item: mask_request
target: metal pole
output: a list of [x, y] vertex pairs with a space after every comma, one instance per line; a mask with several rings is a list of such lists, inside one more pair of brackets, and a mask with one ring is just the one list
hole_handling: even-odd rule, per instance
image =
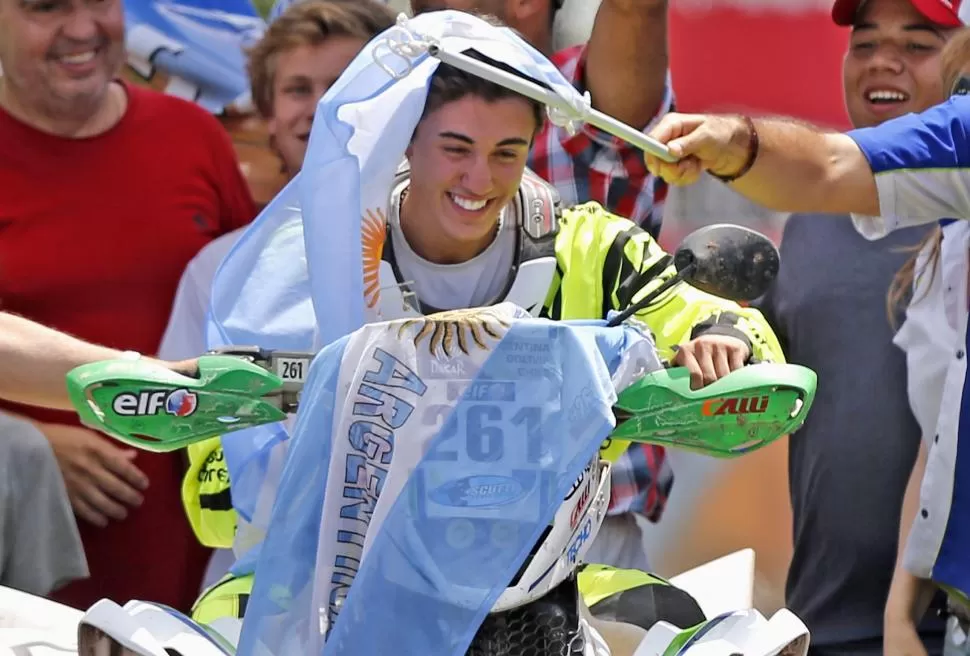
[[[443, 49], [438, 45], [431, 45], [428, 49], [429, 54], [443, 62], [456, 67], [510, 89], [539, 102], [562, 111], [567, 115], [573, 114], [575, 110], [556, 93], [522, 77], [511, 74], [463, 54], [451, 52]], [[677, 158], [671, 154], [667, 146], [620, 121], [602, 112], [591, 108], [584, 118], [586, 122], [643, 150], [667, 162], [676, 162]]]

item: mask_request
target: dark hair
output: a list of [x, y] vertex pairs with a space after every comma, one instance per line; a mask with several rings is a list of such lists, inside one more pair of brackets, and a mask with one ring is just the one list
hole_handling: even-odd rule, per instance
[[[429, 90], [421, 120], [441, 107], [470, 95], [492, 102], [508, 98], [519, 98], [529, 103], [534, 115], [537, 133], [542, 126], [545, 119], [544, 104], [517, 92], [451, 65], [442, 62], [438, 66], [431, 78]], [[545, 84], [525, 76], [515, 68], [487, 57], [473, 50], [467, 50], [462, 54], [490, 65], [507, 73], [523, 78], [547, 88]]]
[[[914, 286], [921, 276], [928, 274], [931, 284], [938, 271], [942, 240], [942, 229], [938, 226], [928, 233], [916, 246], [911, 248], [911, 256], [893, 278], [887, 296], [887, 312], [893, 330], [897, 328], [896, 314], [909, 303], [916, 300], [912, 296]], [[953, 94], [955, 84], [963, 72], [970, 64], [970, 29], [964, 28], [956, 32], [947, 43], [940, 55], [942, 86], [944, 93]], [[928, 257], [922, 270], [917, 270], [917, 256], [928, 247]]]

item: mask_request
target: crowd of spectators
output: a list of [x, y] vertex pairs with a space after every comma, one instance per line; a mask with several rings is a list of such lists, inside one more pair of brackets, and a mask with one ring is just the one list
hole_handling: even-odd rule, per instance
[[[1, 308], [92, 342], [177, 360], [205, 351], [204, 326], [212, 277], [224, 255], [266, 202], [301, 169], [317, 102], [369, 39], [394, 24], [395, 12], [378, 0], [297, 0], [277, 8], [262, 38], [247, 54], [254, 112], [248, 117], [216, 116], [197, 105], [139, 84], [125, 66], [125, 21], [122, 0], [0, 0], [0, 273]], [[778, 334], [788, 358], [819, 373], [819, 395], [808, 421], [788, 442], [793, 548], [784, 602], [810, 626], [814, 654], [942, 654], [942, 597], [907, 605], [896, 559], [913, 514], [905, 506], [926, 457], [929, 420], [913, 415], [904, 337], [896, 338], [927, 250], [940, 243], [941, 229], [910, 228], [878, 242], [864, 241], [843, 216], [793, 215], [785, 220], [781, 272], [768, 294], [756, 303]], [[101, 598], [154, 600], [185, 610], [232, 559], [201, 546], [183, 509], [181, 490], [187, 467], [185, 455], [137, 453], [85, 428], [70, 413], [2, 402], [0, 418], [0, 583], [84, 608]], [[555, 49], [556, 0], [410, 0], [412, 12], [451, 8], [489, 13], [510, 26], [553, 61], [581, 92], [589, 91], [594, 107], [644, 131], [677, 104], [668, 59], [667, 0], [601, 0], [584, 44]], [[957, 86], [970, 55], [956, 3], [945, 0], [836, 0], [831, 17], [851, 34], [842, 69], [846, 111], [854, 127], [869, 126], [940, 103]], [[528, 167], [555, 187], [566, 205], [593, 200], [659, 236], [667, 207], [681, 214], [738, 200], [711, 176], [667, 201], [667, 187], [648, 173], [639, 150], [589, 125], [574, 135], [546, 122], [531, 147]], [[589, 560], [627, 567], [650, 568], [645, 532], [661, 518], [676, 475], [662, 447], [636, 444], [614, 464], [611, 510]], [[777, 218], [756, 206], [738, 204], [739, 210]], [[915, 268], [915, 249], [924, 244], [923, 258]]]

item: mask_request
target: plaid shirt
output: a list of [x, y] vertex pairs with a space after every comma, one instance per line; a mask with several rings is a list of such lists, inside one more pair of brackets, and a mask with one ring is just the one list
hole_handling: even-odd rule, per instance
[[[594, 200], [613, 213], [635, 221], [655, 238], [659, 235], [667, 187], [664, 182], [650, 175], [644, 163], [643, 151], [593, 126], [586, 125], [571, 138], [565, 130], [547, 121], [538, 135], [530, 155], [529, 167], [541, 177], [554, 185], [561, 196], [565, 207]], [[584, 86], [586, 45], [578, 45], [558, 52], [551, 59], [580, 92], [585, 92]], [[650, 129], [659, 118], [674, 108], [669, 76], [665, 96], [658, 114], [644, 130]]]
[[[565, 207], [592, 200], [598, 202], [611, 212], [634, 220], [656, 238], [660, 230], [666, 185], [649, 174], [645, 166], [642, 151], [592, 126], [586, 125], [573, 137], [547, 121], [537, 137], [530, 156], [530, 168], [557, 188]], [[654, 522], [660, 518], [673, 482], [673, 475], [663, 447], [633, 443], [612, 465], [612, 496], [609, 508], [610, 516], [638, 511]], [[559, 51], [552, 60], [582, 93], [583, 87], [586, 46], [581, 45]], [[668, 78], [667, 90], [660, 112], [647, 128], [673, 108], [672, 93]]]

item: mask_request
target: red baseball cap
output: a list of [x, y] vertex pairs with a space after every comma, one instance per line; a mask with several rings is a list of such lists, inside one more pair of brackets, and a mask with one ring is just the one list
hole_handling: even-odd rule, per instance
[[[914, 7], [929, 20], [936, 24], [947, 27], [959, 27], [965, 25], [970, 13], [970, 0], [964, 6], [964, 0], [909, 0]], [[836, 0], [832, 10], [832, 18], [837, 25], [844, 26], [852, 26], [855, 22], [857, 13], [867, 0]]]

